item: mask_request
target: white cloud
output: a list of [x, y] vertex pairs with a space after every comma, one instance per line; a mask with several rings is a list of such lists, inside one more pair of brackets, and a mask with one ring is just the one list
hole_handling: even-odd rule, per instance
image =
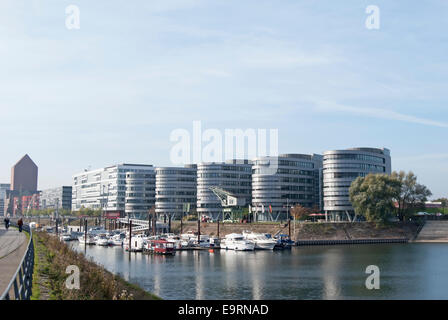
[[433, 153], [431, 154], [422, 154], [411, 156], [394, 158], [394, 160], [399, 161], [410, 162], [417, 161], [415, 162], [428, 161], [447, 160], [448, 158], [448, 153]]
[[317, 110], [325, 112], [344, 112], [357, 115], [383, 119], [399, 121], [411, 123], [415, 123], [430, 126], [437, 127], [448, 128], [448, 123], [444, 122], [437, 121], [425, 118], [418, 117], [411, 115], [401, 113], [391, 110], [379, 108], [365, 107], [355, 107], [331, 102], [323, 101], [316, 101], [315, 105]]

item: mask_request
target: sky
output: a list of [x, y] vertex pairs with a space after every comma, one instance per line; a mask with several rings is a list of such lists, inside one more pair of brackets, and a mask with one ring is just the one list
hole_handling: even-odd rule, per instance
[[[324, 0], [167, 0], [123, 1], [1, 0], [0, 8], [0, 182], [10, 181], [10, 168], [27, 152], [39, 167], [39, 189], [71, 184], [71, 176], [88, 168], [97, 168], [119, 163], [144, 163], [159, 166], [171, 165], [170, 152], [174, 144], [169, 135], [178, 128], [192, 131], [193, 121], [201, 121], [202, 129], [278, 129], [279, 153], [322, 153], [327, 150], [355, 147], [385, 147], [391, 150], [393, 170], [413, 171], [436, 197], [447, 196], [448, 165], [448, 110], [447, 106], [448, 64], [447, 58], [448, 1], [430, 0], [426, 2], [361, 0], [338, 1]], [[379, 7], [380, 29], [367, 29], [365, 23], [370, 14], [365, 11], [370, 4]], [[66, 7], [75, 4], [79, 9], [79, 29], [68, 29]]]

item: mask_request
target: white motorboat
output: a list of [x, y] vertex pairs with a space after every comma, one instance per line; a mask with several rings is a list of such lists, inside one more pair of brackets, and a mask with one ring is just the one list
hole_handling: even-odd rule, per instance
[[243, 231], [243, 237], [247, 240], [254, 242], [255, 246], [255, 249], [268, 250], [273, 250], [275, 246], [277, 243], [277, 241], [271, 238], [267, 237], [267, 235], [262, 233], [256, 233], [247, 231]]
[[122, 246], [125, 238], [125, 234], [123, 233], [119, 234], [116, 234], [112, 236], [109, 240], [109, 245], [118, 246]]
[[254, 242], [245, 239], [243, 235], [235, 233], [231, 233], [231, 234], [226, 235], [224, 240], [221, 243], [221, 248], [232, 250], [241, 251], [253, 251], [255, 247], [255, 246]]
[[183, 244], [183, 239], [182, 241], [181, 237], [171, 233], [172, 234], [167, 234], [161, 235], [161, 238], [173, 244], [175, 250], [176, 249], [180, 249], [183, 247], [182, 242]]
[[209, 239], [210, 247], [215, 248], [220, 248], [220, 239], [217, 237], [210, 237]]
[[182, 247], [189, 247], [193, 246], [195, 238], [197, 239], [197, 235], [194, 235], [194, 233], [190, 231], [188, 232], [180, 235], [181, 241], [181, 242]]
[[78, 240], [81, 245], [82, 244], [92, 245], [96, 244], [95, 241], [94, 237], [90, 235], [87, 235], [87, 239], [85, 235], [78, 237]]
[[99, 236], [97, 235], [108, 233], [103, 227], [98, 226], [96, 227], [92, 227], [88, 229], [88, 233], [94, 236]]
[[188, 239], [181, 239], [181, 247], [184, 248], [192, 247], [193, 245], [193, 241]]
[[199, 242], [198, 244], [198, 242], [197, 235], [195, 239], [193, 239], [193, 245], [201, 247], [206, 248], [210, 247], [210, 241], [209, 243], [210, 237], [207, 235], [200, 235]]
[[96, 238], [95, 243], [96, 245], [101, 246], [108, 246], [109, 244], [109, 237], [105, 234], [99, 234]]
[[60, 240], [65, 241], [71, 241], [72, 239], [71, 235], [69, 234], [63, 234], [60, 236]]

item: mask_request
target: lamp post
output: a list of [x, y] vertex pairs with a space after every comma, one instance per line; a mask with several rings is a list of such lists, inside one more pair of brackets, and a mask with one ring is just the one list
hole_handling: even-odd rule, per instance
[[[108, 183], [107, 188], [107, 195], [105, 192], [106, 185], [103, 185], [102, 188], [103, 188], [101, 206], [101, 216], [103, 217], [104, 221], [104, 227], [106, 230], [106, 219], [104, 211], [107, 213], [108, 201], [110, 189], [111, 183]], [[104, 209], [105, 207], [105, 211]]]
[[59, 205], [59, 198], [56, 198], [56, 209], [55, 214], [56, 224], [55, 222], [56, 230], [56, 235], [58, 235], [58, 231], [59, 215], [58, 209]]

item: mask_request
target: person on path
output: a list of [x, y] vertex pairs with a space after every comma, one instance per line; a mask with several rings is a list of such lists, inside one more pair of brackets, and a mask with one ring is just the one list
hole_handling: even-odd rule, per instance
[[4, 222], [6, 230], [8, 230], [10, 223], [9, 214], [4, 218]]
[[22, 232], [23, 223], [22, 218], [20, 218], [17, 223], [19, 228], [19, 232]]

